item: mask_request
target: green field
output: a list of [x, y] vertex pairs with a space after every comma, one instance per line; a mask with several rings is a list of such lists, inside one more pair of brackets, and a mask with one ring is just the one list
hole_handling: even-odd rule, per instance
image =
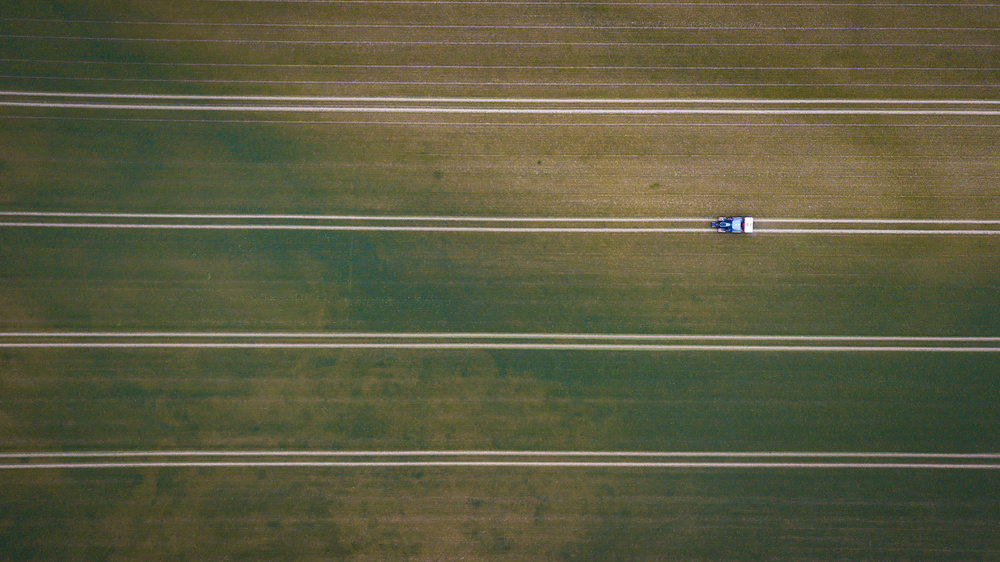
[[[1000, 470], [994, 469], [535, 466], [18, 468], [26, 453], [228, 451], [479, 451], [901, 453], [994, 455], [1000, 451], [1000, 353], [901, 351], [658, 351], [2, 348], [0, 362], [0, 560], [245, 559], [994, 559], [1000, 557]], [[0, 222], [61, 219], [12, 217], [16, 212], [516, 217], [705, 217], [741, 213], [760, 218], [998, 220], [1000, 115], [777, 115], [609, 115], [216, 111], [2, 106], [0, 123]], [[0, 345], [24, 333], [314, 333], [347, 332], [975, 337], [1000, 337], [1000, 235], [765, 234], [353, 232], [63, 228], [0, 225]], [[1000, 100], [1000, 72], [994, 63], [1000, 8], [989, 5], [528, 3], [156, 2], [13, 2], [0, 17], [2, 91], [163, 95], [644, 99]], [[154, 98], [107, 103], [188, 104]]]
[[[933, 473], [831, 471], [822, 473], [697, 471], [669, 472], [581, 470], [570, 474], [544, 470], [414, 470], [314, 471], [162, 469], [153, 471], [74, 471], [62, 476], [44, 472], [0, 476], [5, 488], [18, 487], [18, 498], [4, 503], [4, 511], [29, 524], [5, 529], [5, 551], [10, 558], [177, 558], [226, 556], [233, 559], [337, 558], [644, 559], [662, 558], [713, 559], [806, 558], [989, 559], [997, 549], [995, 475], [969, 472], [943, 478]], [[37, 540], [42, 533], [58, 535], [57, 540]]]
[[365, 233], [145, 231], [16, 228], [3, 232], [5, 289], [12, 307], [3, 321], [4, 331], [287, 331], [643, 333], [714, 334], [984, 336], [996, 335], [1000, 316], [998, 242], [994, 237], [778, 236], [734, 240], [705, 234], [657, 235], [597, 234]]
[[[176, 114], [110, 113], [10, 108], [9, 113], [33, 119], [6, 119], [0, 123], [7, 144], [1, 148], [7, 187], [0, 196], [9, 210], [161, 212], [629, 217], [668, 216], [713, 216], [732, 208], [767, 217], [932, 218], [986, 218], [997, 205], [996, 178], [1000, 173], [1000, 117], [827, 116], [786, 117], [736, 116], [566, 116], [548, 124], [545, 116], [485, 116], [468, 126], [468, 116], [361, 116], [363, 124], [336, 124], [353, 118], [320, 116], [334, 124], [310, 124], [317, 116], [278, 115], [291, 123], [217, 123], [204, 119], [261, 120], [269, 116], [183, 112]], [[194, 122], [147, 122], [143, 119], [198, 119]], [[116, 120], [84, 121], [74, 116]]]

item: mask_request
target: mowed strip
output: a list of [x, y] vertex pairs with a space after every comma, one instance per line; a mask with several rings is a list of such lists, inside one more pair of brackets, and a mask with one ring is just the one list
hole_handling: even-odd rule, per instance
[[626, 98], [561, 98], [385, 97], [285, 96], [255, 96], [37, 92], [0, 90], [0, 106], [35, 108], [144, 111], [178, 111], [335, 113], [474, 114], [579, 115], [858, 115], [991, 116], [1000, 115], [1000, 100], [975, 99], [917, 100], [877, 99], [805, 99], [655, 98], [632, 99]]
[[[439, 232], [464, 233], [609, 233], [639, 234], [648, 233], [710, 233], [715, 231], [707, 226], [712, 218], [675, 217], [503, 217], [441, 216], [288, 215], [120, 213], [50, 212], [10, 212], [0, 212], [0, 217], [8, 217], [15, 220], [0, 221], [0, 227], [126, 229], [338, 231]], [[757, 218], [757, 234], [822, 234], [845, 235], [888, 234], [924, 235], [1000, 235], [1000, 230], [987, 227], [1000, 224], [998, 220], [948, 219], [777, 219]], [[791, 224], [806, 223], [864, 224], [866, 228], [797, 228], [793, 227], [761, 228], [762, 223]], [[664, 226], [678, 223], [701, 223], [698, 227]]]
[[13, 469], [126, 468], [259, 468], [296, 467], [311, 468], [354, 467], [377, 468], [410, 467], [521, 467], [604, 468], [693, 468], [812, 469], [820, 468], [833, 469], [937, 469], [992, 470], [1000, 469], [1000, 464], [922, 463], [800, 463], [778, 462], [771, 463], [749, 462], [616, 462], [556, 461], [335, 461], [331, 462], [317, 461], [223, 461], [183, 462], [139, 462], [0, 464], [0, 469], [6, 470]]
[[616, 227], [515, 227], [411, 226], [389, 225], [370, 226], [364, 225], [309, 225], [265, 224], [179, 224], [157, 223], [76, 223], [62, 222], [58, 223], [38, 222], [0, 222], [0, 227], [96, 228], [143, 229], [218, 230], [287, 230], [310, 231], [386, 231], [409, 232], [448, 232], [513, 233], [703, 233], [712, 231], [706, 228]]
[[455, 333], [363, 333], [341, 332], [319, 333], [222, 333], [148, 332], [0, 332], [0, 348], [131, 348], [282, 349], [446, 349], [590, 351], [709, 351], [775, 352], [796, 351], [827, 352], [959, 352], [1000, 353], [1000, 337], [852, 336], [797, 335], [641, 334]]
[[0, 458], [9, 461], [0, 463], [1, 470], [32, 469], [197, 467], [208, 468], [281, 467], [320, 468], [439, 467], [638, 468], [837, 469], [935, 469], [1000, 470], [1000, 454], [988, 453], [811, 452], [734, 452], [706, 451], [661, 452], [641, 451], [410, 451], [146, 451], [70, 452], [0, 452]]
[[477, 114], [573, 115], [888, 115], [931, 116], [1000, 116], [1000, 109], [991, 108], [969, 109], [915, 109], [869, 108], [723, 108], [712, 107], [692, 108], [638, 108], [586, 107], [569, 108], [559, 107], [488, 107], [424, 106], [298, 105], [235, 105], [94, 103], [0, 100], [0, 106], [36, 108], [105, 110], [174, 111], [333, 113]]
[[[711, 233], [716, 231], [708, 228], [621, 227], [490, 227], [466, 226], [332, 225], [242, 224], [181, 224], [159, 223], [95, 223], [73, 222], [0, 222], [0, 227], [75, 228], [120, 229], [215, 230], [275, 230], [320, 231], [356, 231], [490, 233], [616, 233], [632, 234], [653, 233]], [[814, 234], [837, 235], [1000, 235], [1000, 230], [937, 229], [765, 229], [758, 228], [753, 232], [761, 234]]]

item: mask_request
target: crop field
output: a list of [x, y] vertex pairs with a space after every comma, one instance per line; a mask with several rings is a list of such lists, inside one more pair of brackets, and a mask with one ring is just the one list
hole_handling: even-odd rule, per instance
[[[1000, 4], [922, 2], [704, 2], [404, 0], [14, 0], [0, 12], [0, 560], [285, 559], [659, 560], [666, 559], [998, 559], [1000, 547]], [[708, 224], [718, 216], [756, 216], [754, 235], [719, 235]]]

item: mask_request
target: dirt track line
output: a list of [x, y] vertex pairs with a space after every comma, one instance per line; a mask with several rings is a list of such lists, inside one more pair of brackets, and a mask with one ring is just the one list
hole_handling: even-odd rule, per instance
[[954, 230], [906, 229], [793, 229], [768, 229], [758, 228], [753, 232], [764, 234], [819, 234], [842, 235], [867, 235], [871, 234], [892, 235], [1000, 235], [1000, 230]]
[[704, 108], [549, 108], [451, 107], [305, 106], [263, 105], [193, 105], [127, 104], [10, 101], [0, 101], [0, 106], [40, 108], [179, 111], [289, 112], [296, 113], [372, 113], [435, 114], [515, 114], [538, 115], [895, 115], [926, 116], [1000, 116], [1000, 109], [986, 110], [963, 109], [738, 109]]
[[[0, 211], [0, 216], [25, 217], [104, 218], [204, 219], [249, 220], [325, 220], [348, 221], [402, 221], [425, 222], [574, 222], [578, 223], [643, 222], [711, 222], [715, 217], [512, 217], [466, 216], [366, 215], [306, 215], [284, 214], [203, 214], [181, 213], [140, 213]], [[766, 218], [756, 217], [757, 223], [834, 223], [857, 224], [1000, 224], [1000, 220], [984, 219], [890, 219], [836, 218]]]
[[537, 46], [560, 47], [732, 47], [836, 48], [952, 48], [993, 49], [1000, 48], [1000, 44], [978, 43], [924, 43], [920, 42], [900, 43], [853, 43], [849, 42], [833, 43], [784, 43], [762, 42], [636, 42], [602, 41], [595, 42], [581, 41], [531, 41], [395, 40], [314, 40], [266, 39], [186, 38], [161, 38], [139, 37], [39, 35], [25, 34], [0, 34], [0, 38], [54, 41], [99, 41], [123, 43], [205, 43], [259, 45], [296, 45], [389, 46], [483, 46], [533, 47]]
[[313, 23], [307, 22], [285, 23], [253, 22], [195, 22], [106, 20], [88, 20], [0, 17], [0, 21], [35, 23], [53, 23], [119, 25], [234, 27], [292, 28], [299, 29], [303, 28], [416, 29], [484, 29], [569, 30], [691, 30], [708, 31], [712, 30], [765, 31], [812, 31], [816, 30], [845, 31], [982, 31], [996, 31], [1000, 29], [996, 27], [877, 27], [842, 26], [702, 26], [614, 25], [610, 26], [588, 25], [552, 25], [530, 24], [496, 25], [452, 24], [395, 24], [373, 23]]
[[514, 127], [688, 127], [735, 127], [752, 128], [765, 127], [769, 128], [782, 127], [814, 128], [825, 127], [842, 129], [849, 128], [985, 128], [994, 129], [1000, 127], [1000, 123], [975, 123], [971, 124], [943, 123], [760, 123], [734, 122], [712, 123], [677, 123], [631, 122], [626, 121], [581, 123], [577, 122], [551, 122], [547, 123], [531, 122], [490, 122], [424, 121], [346, 120], [262, 119], [186, 119], [103, 117], [68, 116], [0, 115], [0, 119], [47, 120], [106, 122], [161, 123], [190, 123], [283, 124], [303, 125], [310, 124], [337, 125], [416, 126]]
[[958, 219], [864, 219], [842, 218], [756, 218], [756, 223], [835, 223], [858, 224], [1000, 224], [1000, 220]]
[[0, 75], [2, 79], [136, 83], [250, 84], [336, 85], [421, 86], [478, 86], [561, 87], [655, 87], [767, 87], [776, 88], [799, 87], [825, 87], [838, 86], [858, 88], [919, 88], [923, 89], [938, 88], [999, 88], [1000, 84], [990, 83], [903, 83], [881, 82], [734, 82], [628, 82], [532, 81], [462, 81], [374, 80], [236, 79], [104, 77], [58, 76], [11, 74]]
[[203, 2], [290, 3], [363, 4], [441, 4], [474, 5], [488, 7], [492, 5], [533, 5], [588, 6], [594, 5], [607, 6], [653, 6], [666, 7], [685, 6], [744, 7], [749, 6], [772, 7], [912, 7], [939, 9], [953, 7], [965, 7], [998, 8], [997, 4], [983, 3], [951, 3], [945, 2], [909, 3], [876, 2], [846, 3], [824, 2], [751, 2], [747, 3], [735, 2], [622, 2], [583, 1], [573, 2], [537, 0], [384, 0], [195, 0]]
[[271, 342], [1, 342], [0, 348], [27, 349], [31, 348], [126, 349], [346, 349], [414, 349], [517, 350], [655, 352], [676, 351], [786, 352], [914, 352], [937, 353], [1000, 353], [1000, 347], [912, 346], [834, 346], [802, 345], [798, 346], [780, 345], [716, 345], [612, 344], [498, 343], [483, 342], [469, 343], [394, 343], [338, 342], [321, 343]]
[[695, 334], [593, 334], [571, 333], [485, 333], [405, 332], [389, 333], [367, 332], [328, 332], [324, 333], [258, 332], [0, 332], [0, 339], [5, 338], [242, 338], [273, 339], [314, 339], [318, 338], [341, 339], [524, 339], [550, 340], [555, 339], [600, 340], [718, 340], [767, 341], [857, 341], [880, 342], [952, 342], [957, 343], [1000, 342], [1000, 337], [984, 336], [860, 336], [838, 335], [776, 335], [714, 334], [703, 335]]
[[813, 71], [836, 70], [858, 70], [884, 72], [907, 71], [988, 72], [1000, 69], [992, 66], [958, 66], [951, 68], [944, 66], [718, 66], [651, 66], [647, 65], [631, 66], [609, 65], [529, 65], [507, 64], [378, 64], [270, 63], [206, 62], [109, 61], [70, 59], [48, 59], [0, 58], [0, 62], [24, 62], [62, 64], [85, 64], [131, 66], [216, 66], [254, 68], [352, 68], [373, 69], [377, 68], [422, 69], [505, 70], [782, 70], [806, 70]]
[[442, 97], [326, 96], [209, 95], [189, 94], [151, 94], [72, 92], [41, 92], [10, 90], [0, 90], [0, 95], [10, 96], [126, 99], [183, 100], [269, 101], [352, 102], [394, 103], [399, 102], [452, 103], [596, 104], [738, 104], [753, 105], [757, 104], [864, 105], [1000, 105], [1000, 100], [958, 99], [945, 99], [941, 100], [821, 98], [815, 99], [765, 99], [743, 98], [538, 98]]
[[456, 232], [479, 233], [663, 233], [715, 233], [711, 228], [667, 228], [647, 227], [643, 228], [621, 227], [596, 228], [592, 227], [475, 227], [441, 226], [407, 226], [315, 225], [257, 224], [126, 224], [100, 223], [48, 223], [26, 222], [0, 222], [0, 227], [96, 228], [113, 229], [171, 229], [194, 230], [288, 230], [311, 231], [385, 231], [408, 232]]
[[[718, 234], [710, 227], [691, 228], [675, 227], [671, 228], [659, 227], [487, 227], [465, 226], [343, 225], [259, 224], [196, 224], [142, 223], [26, 222], [0, 222], [0, 227], [128, 229], [207, 230], [282, 230], [305, 231], [363, 231], [418, 232], [487, 233], [551, 233], [568, 234], [572, 233], [637, 234], [653, 233], [666, 234], [696, 233], [703, 234]], [[899, 235], [1000, 235], [1000, 230], [856, 229], [758, 229], [754, 232], [762, 234], [815, 234], [848, 235], [890, 234]]]
[[55, 59], [0, 58], [0, 62], [19, 62], [65, 64], [117, 65], [122, 66], [167, 66], [277, 68], [346, 68], [369, 69], [440, 69], [491, 70], [677, 70], [769, 70], [787, 71], [794, 70], [819, 71], [842, 71], [851, 70], [884, 72], [889, 71], [980, 71], [984, 72], [1000, 70], [998, 67], [958, 67], [922, 66], [879, 67], [865, 66], [752, 66], [655, 66], [643, 65], [633, 66], [611, 65], [492, 65], [462, 64], [448, 65], [422, 64], [368, 64], [250, 63], [174, 62], [134, 61], [107, 61], [72, 59], [59, 60]]
[[470, 450], [448, 451], [444, 450], [362, 451], [339, 451], [109, 451], [0, 453], [0, 458], [22, 458], [27, 459], [56, 458], [111, 458], [134, 457], [190, 457], [194, 456], [251, 457], [299, 457], [303, 456], [358, 457], [459, 456], [507, 457], [512, 456], [538, 457], [542, 456], [561, 457], [648, 457], [667, 458], [671, 457], [688, 458], [706, 457], [715, 458], [888, 458], [905, 459], [1000, 459], [999, 453], [907, 453], [885, 452], [774, 452], [760, 451], [743, 452], [695, 451], [673, 452], [639, 451], [516, 451]]
[[129, 468], [195, 467], [204, 468], [219, 468], [308, 467], [323, 468], [346, 467], [531, 467], [598, 468], [742, 468], [765, 469], [907, 469], [1000, 470], [1000, 464], [924, 463], [837, 463], [819, 462], [815, 463], [787, 462], [609, 462], [563, 461], [341, 461], [241, 461], [195, 462], [183, 461], [179, 462], [129, 462], [71, 463], [0, 464], [2, 470], [30, 469]]
[[54, 217], [119, 218], [222, 219], [297, 220], [379, 221], [450, 222], [594, 222], [598, 223], [615, 222], [710, 222], [711, 218], [681, 217], [612, 217], [608, 218], [594, 217], [500, 217], [478, 216], [418, 216], [396, 215], [306, 215], [276, 214], [194, 214], [136, 213], [96, 213], [74, 212], [34, 212], [0, 211], [0, 216]]

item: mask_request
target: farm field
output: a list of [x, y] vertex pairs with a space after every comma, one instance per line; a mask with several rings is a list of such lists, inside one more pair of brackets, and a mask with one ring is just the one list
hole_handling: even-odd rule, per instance
[[[153, 0], [124, 2], [13, 2], [0, 19], [0, 560], [221, 558], [226, 559], [990, 559], [1000, 556], [1000, 389], [1000, 152], [999, 6], [987, 4], [875, 3], [731, 3]], [[758, 217], [753, 236], [717, 235], [707, 224], [722, 214]]]

